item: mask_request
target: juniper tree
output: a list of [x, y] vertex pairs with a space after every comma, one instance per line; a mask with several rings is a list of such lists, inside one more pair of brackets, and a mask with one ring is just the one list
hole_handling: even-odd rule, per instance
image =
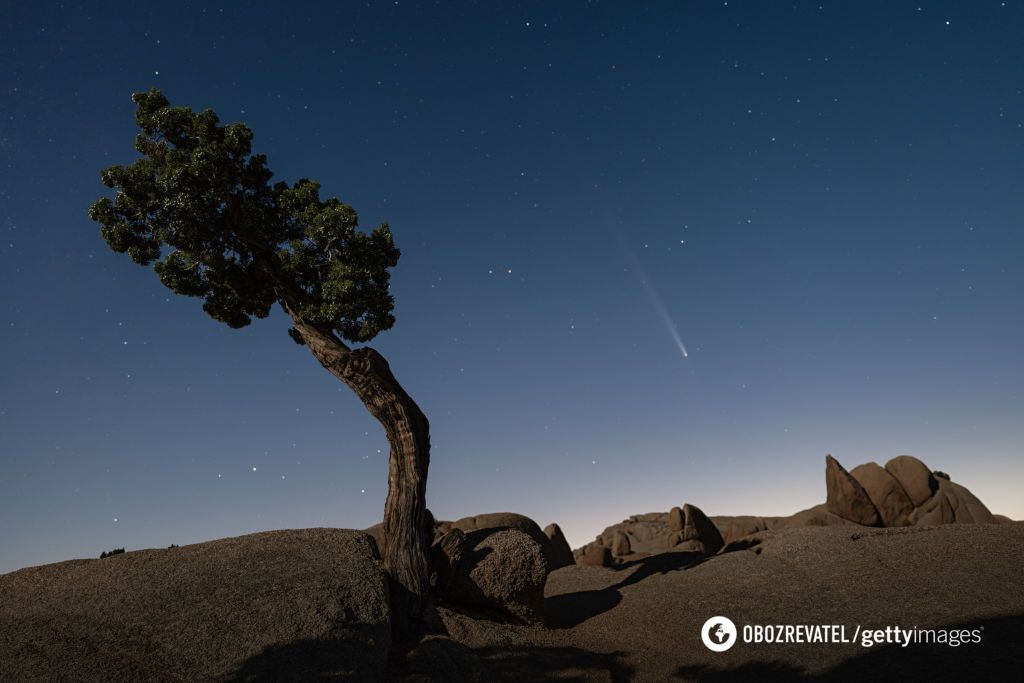
[[429, 588], [427, 521], [425, 490], [429, 459], [429, 421], [393, 375], [384, 357], [364, 344], [394, 325], [393, 298], [389, 291], [389, 269], [396, 265], [400, 256], [387, 223], [368, 231], [359, 230], [356, 210], [335, 198], [321, 199], [319, 183], [306, 179], [272, 183], [265, 155], [252, 153], [253, 132], [242, 122], [223, 126], [214, 112], [172, 106], [159, 90], [134, 94], [138, 158], [128, 166], [115, 165], [101, 172], [102, 183], [116, 191], [113, 198], [101, 197], [88, 210], [110, 248], [144, 266], [152, 266], [163, 285], [177, 294], [201, 298], [207, 315], [233, 328], [247, 327], [254, 318], [266, 318], [277, 303], [290, 318], [290, 338], [307, 348], [326, 370], [350, 387], [384, 428], [390, 445], [388, 488], [384, 516], [383, 564], [391, 579], [393, 635], [398, 644], [415, 640]]

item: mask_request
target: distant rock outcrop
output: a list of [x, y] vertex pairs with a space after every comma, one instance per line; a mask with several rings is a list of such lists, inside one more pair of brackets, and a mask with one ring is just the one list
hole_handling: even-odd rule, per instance
[[908, 455], [901, 455], [888, 461], [883, 469], [873, 462], [854, 468], [853, 474], [862, 484], [881, 515], [884, 526], [917, 526], [947, 524], [996, 523], [1000, 522], [978, 498], [963, 486], [950, 480], [949, 475], [941, 472], [937, 476], [920, 460]]
[[[848, 476], [857, 483], [857, 487], [847, 487], [848, 481], [841, 476], [845, 471], [831, 456], [827, 456], [828, 509], [848, 520], [872, 527], [870, 510], [859, 493], [863, 492], [878, 516], [878, 525], [888, 527], [975, 523], [1000, 523], [986, 506], [966, 488], [950, 480], [949, 475], [940, 472], [938, 477], [920, 460], [906, 454], [889, 460], [883, 468], [872, 461], [854, 468]], [[792, 518], [785, 526], [797, 526]]]
[[695, 506], [686, 504], [682, 508], [676, 507], [667, 513], [650, 513], [633, 516], [604, 530], [594, 541], [573, 553], [577, 564], [592, 566], [610, 566], [669, 551], [680, 552], [695, 552], [707, 555], [714, 555], [726, 544], [716, 524]]
[[832, 513], [828, 508], [827, 504], [823, 503], [798, 512], [789, 517], [781, 518], [778, 523], [770, 528], [817, 526], [856, 525], [856, 523]]
[[934, 495], [938, 487], [937, 481], [926, 465], [915, 457], [907, 455], [902, 455], [891, 459], [886, 463], [885, 468], [899, 483], [908, 496], [915, 507], [920, 507]]
[[889, 527], [906, 526], [910, 524], [909, 518], [914, 509], [914, 504], [898, 480], [886, 469], [874, 462], [870, 462], [858, 466], [850, 471], [851, 476], [859, 482], [877, 510], [883, 526]]
[[862, 527], [892, 527], [976, 523], [992, 524], [1009, 522], [1009, 518], [992, 514], [978, 498], [943, 472], [933, 472], [920, 460], [908, 455], [892, 458], [883, 467], [874, 462], [865, 463], [848, 471], [829, 454], [826, 458], [826, 502], [786, 517], [720, 516], [709, 518], [694, 506], [673, 507], [670, 511], [635, 515], [607, 528], [591, 543], [573, 552], [577, 563], [594, 566], [609, 566], [664, 552], [694, 551], [708, 555], [718, 553], [722, 547], [763, 531], [784, 528], [844, 525]]
[[831, 513], [848, 520], [866, 526], [878, 526], [881, 522], [878, 512], [863, 486], [830, 455], [826, 455], [826, 502], [827, 508]]
[[959, 523], [978, 523], [983, 524], [1000, 523], [999, 519], [968, 489], [946, 478], [938, 478], [939, 491], [946, 496], [954, 512], [955, 521]]
[[611, 553], [614, 557], [624, 557], [631, 554], [631, 546], [628, 535], [621, 531], [616, 531], [612, 542]]
[[670, 530], [667, 536], [667, 548], [676, 550], [698, 552], [705, 555], [715, 555], [724, 545], [723, 538], [714, 523], [698, 508], [685, 503], [681, 511], [682, 521], [682, 528], [678, 530], [671, 529], [679, 522], [678, 516], [670, 512]]
[[267, 532], [168, 549], [133, 551], [99, 560], [77, 560], [24, 569], [0, 576], [0, 681], [277, 680], [380, 680], [385, 678], [391, 639], [387, 582], [375, 545], [367, 534], [338, 528]]
[[677, 532], [681, 532], [685, 525], [685, 517], [681, 508], [677, 507], [673, 507], [669, 512], [668, 521], [670, 531]]
[[610, 548], [601, 544], [598, 540], [589, 544], [576, 552], [576, 563], [585, 566], [593, 566], [606, 567], [611, 565], [613, 560], [612, 552]]
[[710, 518], [719, 530], [723, 539], [724, 543], [728, 544], [744, 537], [778, 526], [783, 517], [768, 517], [743, 515], [741, 516], [715, 516]]
[[574, 564], [574, 560], [572, 551], [560, 527], [557, 523], [553, 523], [544, 528], [544, 533], [549, 541], [547, 550], [548, 570], [549, 572]]

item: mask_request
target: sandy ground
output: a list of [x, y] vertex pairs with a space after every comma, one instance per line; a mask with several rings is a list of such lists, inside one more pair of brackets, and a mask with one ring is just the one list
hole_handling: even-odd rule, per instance
[[[615, 569], [573, 566], [551, 573], [546, 593], [550, 629], [485, 624], [442, 609], [449, 632], [484, 661], [484, 680], [563, 680], [646, 681], [685, 680], [902, 680], [1004, 680], [1019, 675], [1018, 652], [1024, 641], [1024, 523], [868, 530], [845, 527], [812, 527], [759, 533], [747, 548], [705, 559], [684, 552], [658, 555]], [[748, 624], [837, 624], [845, 626], [846, 637], [853, 639], [856, 629], [912, 628], [977, 629], [982, 642], [957, 646], [912, 643], [905, 647], [895, 644], [750, 644], [740, 639], [728, 652], [714, 653], [701, 644], [700, 631], [706, 619], [718, 615], [729, 617], [741, 629]]]

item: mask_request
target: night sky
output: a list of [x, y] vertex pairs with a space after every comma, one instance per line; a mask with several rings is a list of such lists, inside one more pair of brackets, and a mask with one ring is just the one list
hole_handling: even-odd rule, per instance
[[846, 467], [910, 452], [969, 488], [995, 512], [1024, 518], [1023, 420], [1024, 256], [1024, 2], [690, 2], [639, 7], [632, 3], [418, 3], [404, 1], [361, 4], [5, 3], [0, 40], [0, 571], [125, 548], [163, 547], [269, 529], [326, 526], [362, 528], [382, 518], [388, 447], [382, 430], [351, 392], [289, 338], [283, 312], [235, 331], [205, 316], [200, 302], [165, 291], [153, 273], [108, 250], [85, 210], [101, 194], [100, 169], [135, 159], [132, 92], [159, 86], [173, 104], [214, 109], [224, 122], [246, 121], [278, 180], [312, 179], [359, 211], [364, 227], [389, 222], [403, 256], [391, 279], [398, 323], [373, 342], [433, 423], [428, 505], [439, 519], [507, 509], [561, 524], [574, 547], [627, 516], [691, 502], [710, 514], [788, 514], [824, 501], [824, 454], [833, 453]]

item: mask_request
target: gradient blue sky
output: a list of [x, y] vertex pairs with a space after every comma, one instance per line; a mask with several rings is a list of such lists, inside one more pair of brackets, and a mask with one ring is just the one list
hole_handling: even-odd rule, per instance
[[[235, 332], [205, 317], [199, 302], [167, 293], [151, 272], [108, 250], [84, 210], [101, 192], [99, 169], [134, 159], [132, 91], [159, 86], [173, 102], [249, 123], [279, 180], [311, 177], [359, 211], [364, 225], [390, 222], [403, 256], [392, 278], [398, 324], [373, 342], [432, 421], [434, 447], [427, 503], [440, 519], [506, 509], [561, 523], [574, 547], [628, 515], [690, 502], [713, 514], [787, 514], [823, 501], [825, 452], [849, 466], [911, 452], [966, 485], [996, 512], [1023, 518], [1022, 412], [1024, 139], [1024, 2], [869, 2], [543, 3], [401, 2], [317, 3], [8, 3], [0, 33], [0, 244], [0, 571], [125, 548], [167, 546], [267, 529], [317, 526], [364, 527], [380, 519], [386, 490], [386, 439], [361, 403], [288, 338], [282, 314]], [[671, 327], [690, 352], [683, 359]]]

